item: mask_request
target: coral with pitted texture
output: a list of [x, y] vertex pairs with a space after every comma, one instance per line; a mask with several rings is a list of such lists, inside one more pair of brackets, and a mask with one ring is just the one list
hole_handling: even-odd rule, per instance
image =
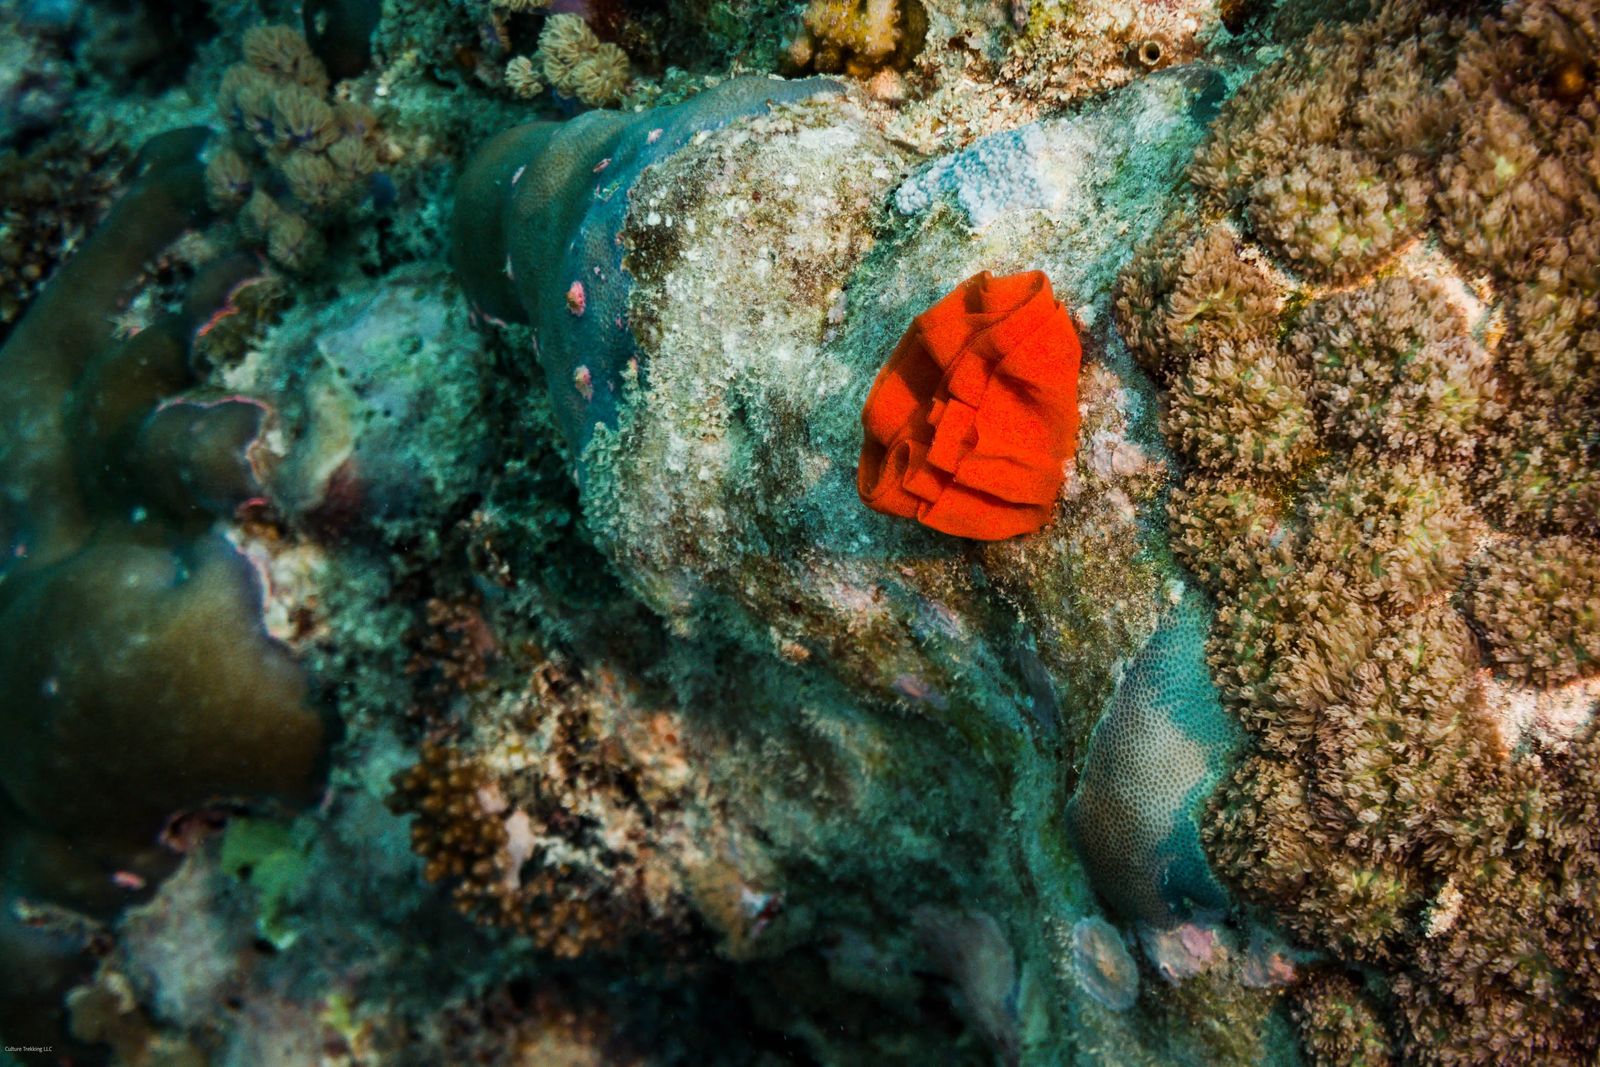
[[353, 208], [365, 193], [367, 180], [378, 168], [377, 124], [372, 110], [351, 99], [329, 99], [329, 75], [302, 35], [287, 26], [261, 26], [246, 32], [243, 42], [244, 61], [227, 69], [218, 88], [217, 110], [233, 136], [212, 150], [206, 172], [206, 197], [216, 210], [235, 212], [245, 239], [263, 246], [274, 263], [290, 271], [306, 271], [322, 257], [322, 226]]
[[1507, 707], [1593, 704], [1583, 685], [1600, 672], [1593, 420], [1583, 409], [1600, 385], [1591, 348], [1599, 177], [1586, 167], [1598, 96], [1586, 65], [1595, 18], [1585, 5], [1524, 0], [1476, 25], [1391, 2], [1363, 21], [1318, 28], [1248, 82], [1226, 106], [1191, 166], [1201, 215], [1181, 213], [1133, 261], [1119, 286], [1118, 320], [1133, 350], [1164, 386], [1165, 427], [1191, 465], [1168, 502], [1173, 547], [1219, 600], [1208, 659], [1227, 706], [1250, 733], [1250, 747], [1211, 801], [1204, 841], [1224, 880], [1308, 945], [1387, 976], [1365, 993], [1343, 975], [1317, 976], [1295, 999], [1303, 1043], [1316, 1062], [1577, 1063], [1594, 1056], [1597, 956], [1589, 889], [1600, 855], [1588, 830], [1599, 729], [1581, 713], [1535, 735]]
[[1171, 608], [1125, 674], [1092, 737], [1078, 786], [1067, 808], [1066, 821], [1095, 886], [1119, 914], [1162, 930], [1197, 916], [1214, 917], [1226, 910], [1227, 898], [1211, 872], [1200, 846], [1198, 821], [1204, 799], [1215, 785], [1239, 732], [1224, 712], [1204, 662], [1207, 615], [1201, 594], [1192, 590]]

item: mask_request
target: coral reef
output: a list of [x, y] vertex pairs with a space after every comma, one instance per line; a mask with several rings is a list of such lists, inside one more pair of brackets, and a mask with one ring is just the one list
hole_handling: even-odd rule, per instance
[[[223, 792], [302, 794], [320, 746], [322, 724], [303, 704], [304, 684], [294, 664], [258, 631], [256, 581], [240, 556], [205, 530], [212, 515], [229, 511], [259, 492], [243, 452], [259, 427], [260, 405], [233, 398], [179, 395], [189, 383], [186, 342], [240, 273], [241, 264], [225, 262], [197, 279], [188, 306], [121, 343], [112, 337], [112, 315], [144, 265], [193, 222], [201, 181], [194, 131], [181, 131], [145, 146], [138, 180], [118, 201], [104, 225], [19, 323], [0, 355], [0, 388], [7, 417], [4, 535], [10, 549], [0, 613], [14, 633], [32, 633], [39, 646], [10, 645], [4, 669], [7, 791], [25, 813], [62, 833], [135, 852], [145, 848], [169, 812]], [[75, 768], [86, 762], [101, 768], [102, 786], [91, 794], [75, 788]], [[174, 674], [166, 664], [191, 659], [210, 668]]]
[[1394, 1062], [1391, 1051], [1391, 1037], [1370, 999], [1351, 977], [1335, 972], [1318, 972], [1295, 990], [1291, 1010], [1309, 1061], [1317, 1066], [1383, 1067]]
[[25, 893], [89, 913], [107, 915], [172, 864], [156, 843], [165, 823], [177, 812], [220, 801], [309, 800], [322, 755], [325, 730], [298, 665], [262, 630], [260, 581], [245, 559], [209, 527], [260, 492], [246, 455], [264, 416], [257, 402], [196, 389], [189, 363], [189, 341], [253, 265], [225, 257], [198, 272], [182, 305], [127, 338], [116, 337], [115, 319], [148, 265], [203, 216], [202, 131], [180, 130], [149, 141], [130, 170], [131, 182], [98, 230], [40, 294], [0, 351], [0, 410], [3, 414], [0, 526], [8, 561], [0, 586], [0, 619], [16, 639], [0, 655], [6, 832], [13, 845], [5, 870], [7, 988], [54, 981], [88, 939], [68, 915], [36, 922], [53, 933], [16, 929], [12, 909]]
[[450, 880], [456, 907], [481, 922], [499, 924], [528, 935], [536, 945], [558, 957], [576, 957], [636, 935], [652, 923], [665, 935], [683, 923], [682, 906], [655, 885], [648, 888], [638, 855], [648, 849], [644, 832], [652, 820], [629, 769], [615, 764], [616, 744], [604, 745], [587, 713], [570, 705], [550, 708], [552, 691], [572, 684], [558, 676], [536, 680], [545, 698], [534, 703], [540, 717], [513, 721], [513, 730], [541, 739], [546, 748], [524, 754], [516, 773], [493, 775], [473, 757], [425, 743], [419, 764], [396, 779], [395, 810], [419, 815], [412, 826], [413, 847], [426, 861], [424, 876], [431, 882]]
[[1139, 989], [1139, 971], [1121, 933], [1109, 922], [1098, 916], [1090, 916], [1078, 921], [1072, 929], [1072, 948], [1075, 973], [1093, 998], [1112, 1011], [1125, 1011], [1136, 1002]]
[[[11, 330], [0, 364], [0, 848], [0, 1034], [74, 1064], [963, 1063], [1031, 1064], [1589, 1063], [1596, 1051], [1600, 788], [1600, 500], [1593, 407], [1600, 399], [1594, 12], [1578, 0], [1449, 5], [1386, 1], [732, 0], [309, 0], [304, 5], [30, 0], [0, 15], [0, 173]], [[871, 509], [875, 437], [890, 444], [928, 401], [913, 444], [991, 462], [976, 488], [1020, 496], [1026, 522], [1000, 526], [990, 501], [934, 528]], [[1019, 314], [948, 346], [928, 308], [1016, 286], [1041, 302], [1053, 342]], [[1072, 359], [1017, 376], [983, 374], [989, 342]], [[913, 403], [883, 403], [901, 370], [918, 379]]]
[[1514, 680], [1548, 688], [1600, 671], [1600, 619], [1595, 618], [1600, 602], [1600, 546], [1573, 538], [1557, 537], [1537, 540], [1518, 539], [1494, 544], [1475, 557], [1466, 608], [1487, 645], [1486, 656], [1496, 669]]
[[1012, 6], [1019, 33], [1001, 64], [1001, 78], [1026, 97], [1047, 106], [1061, 107], [1079, 96], [1125, 85], [1151, 71], [1185, 63], [1197, 55], [1205, 37], [1217, 27], [1218, 5], [1190, 0], [1162, 5], [1068, 4], [1053, 0], [1035, 0]]
[[446, 282], [443, 270], [411, 268], [350, 286], [342, 300], [321, 308], [296, 309], [284, 315], [254, 346], [248, 359], [222, 372], [228, 386], [261, 398], [275, 411], [274, 433], [254, 452], [266, 495], [284, 517], [305, 527], [378, 530], [391, 538], [432, 536], [467, 509], [478, 494], [490, 443], [466, 430], [484, 419], [486, 396], [484, 356], [470, 343], [466, 304]]

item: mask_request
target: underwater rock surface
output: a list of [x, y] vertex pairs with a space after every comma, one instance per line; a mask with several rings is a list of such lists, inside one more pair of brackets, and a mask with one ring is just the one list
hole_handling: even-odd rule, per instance
[[[1232, 1064], [1590, 1064], [1600, 1046], [1600, 599], [1600, 194], [1596, 12], [1580, 0], [1505, 3], [965, 0], [614, 2], [517, 0], [121, 3], [85, 0], [0, 11], [0, 802], [0, 1045], [0, 1064]], [[1029, 520], [1020, 536], [959, 537], [862, 503], [863, 412], [876, 376], [918, 315], [980, 272], [1046, 281], [1082, 350], [1071, 382], [1023, 377], [987, 408], [1047, 409], [1066, 442], [999, 418], [940, 455], [1028, 456]], [[930, 426], [986, 385], [925, 365]]]

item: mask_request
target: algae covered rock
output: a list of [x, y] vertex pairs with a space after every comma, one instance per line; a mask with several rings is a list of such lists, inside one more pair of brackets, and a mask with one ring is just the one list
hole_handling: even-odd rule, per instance
[[[1188, 111], [1196, 92], [1194, 78], [1159, 78], [1103, 110], [1035, 127], [1012, 161], [1025, 191], [966, 222], [943, 206], [946, 191], [985, 181], [988, 147], [908, 174], [908, 158], [844, 105], [824, 98], [729, 127], [648, 171], [635, 189], [625, 230], [641, 381], [626, 397], [617, 430], [597, 434], [583, 460], [588, 519], [647, 601], [686, 629], [737, 607], [741, 639], [799, 662], [813, 660], [874, 700], [911, 701], [996, 753], [1020, 730], [1053, 732], [1064, 715], [1074, 754], [1109, 689], [1108, 663], [1136, 645], [1152, 626], [1164, 572], [1156, 563], [1130, 565], [1142, 536], [1137, 514], [1157, 485], [1140, 387], [1106, 331], [1101, 293], [1128, 249], [1107, 212], [1132, 229], [1153, 224], [1139, 193], [1174, 172], [1197, 135]], [[854, 486], [862, 404], [874, 375], [908, 322], [956, 283], [981, 269], [1015, 270], [1043, 267], [1105, 364], [1085, 371], [1085, 433], [1094, 446], [1080, 451], [1060, 520], [1036, 536], [983, 549], [981, 581], [960, 563], [961, 544], [864, 511]], [[1049, 708], [1032, 723], [1011, 647], [1009, 608], [994, 597], [994, 586], [1023, 604], [1038, 664], [1070, 709]], [[888, 241], [874, 229], [889, 196], [903, 210]], [[1136, 118], [1151, 136], [1128, 142], [1121, 125]], [[1088, 672], [1072, 678], [1065, 665], [1093, 661]]]
[[230, 384], [268, 400], [274, 411], [273, 429], [259, 455], [267, 495], [289, 518], [305, 523], [384, 530], [392, 533], [437, 528], [482, 492], [492, 442], [484, 432], [487, 390], [484, 355], [470, 341], [467, 306], [440, 271], [412, 269], [352, 288], [338, 303], [288, 316], [272, 329], [248, 360], [228, 373]]

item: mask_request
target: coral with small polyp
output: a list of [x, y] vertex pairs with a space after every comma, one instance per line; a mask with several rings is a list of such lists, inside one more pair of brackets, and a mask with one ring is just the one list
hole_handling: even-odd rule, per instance
[[620, 948], [647, 935], [683, 935], [695, 889], [716, 877], [699, 869], [714, 855], [713, 840], [683, 840], [685, 811], [669, 815], [680, 804], [691, 808], [671, 728], [645, 731], [624, 727], [622, 720], [641, 715], [640, 694], [604, 674], [593, 681], [549, 661], [538, 667], [517, 703], [505, 709], [480, 708], [471, 734], [446, 742], [424, 741], [418, 763], [396, 775], [389, 804], [396, 813], [412, 815], [412, 848], [425, 859], [424, 878], [449, 885], [456, 908], [479, 923], [504, 927], [529, 936], [539, 948], [561, 958]]
[[1255, 237], [1311, 279], [1335, 284], [1354, 279], [1392, 256], [1428, 224], [1435, 166], [1450, 124], [1429, 88], [1446, 69], [1453, 28], [1403, 5], [1389, 5], [1368, 22], [1320, 27], [1252, 80], [1226, 106], [1207, 145], [1196, 156], [1192, 177], [1214, 205], [1240, 208]]
[[[1584, 4], [1522, 0], [1479, 24], [1424, 15], [1419, 5], [1391, 2], [1366, 21], [1316, 30], [1240, 89], [1193, 162], [1203, 218], [1179, 216], [1131, 264], [1119, 288], [1118, 319], [1134, 351], [1165, 385], [1166, 428], [1192, 465], [1169, 501], [1173, 546], [1219, 599], [1208, 657], [1225, 702], [1250, 733], [1250, 750], [1213, 797], [1202, 835], [1225, 880], [1305, 943], [1386, 977], [1366, 991], [1326, 971], [1295, 998], [1304, 1044], [1317, 1062], [1577, 1063], [1593, 1058], [1597, 958], [1589, 894], [1599, 857], [1589, 825], [1599, 727], [1574, 720], [1563, 735], [1526, 738], [1495, 709], [1547, 699], [1600, 673], [1593, 419], [1584, 409], [1600, 384], [1593, 355], [1597, 190], [1586, 148], [1595, 138], [1596, 87], [1574, 55], [1592, 55], [1596, 16]], [[1240, 223], [1259, 249], [1224, 238]]]
[[244, 237], [263, 246], [274, 262], [288, 270], [304, 271], [321, 257], [322, 237], [318, 227], [350, 209], [364, 192], [367, 180], [378, 168], [375, 115], [361, 104], [349, 100], [329, 101], [329, 77], [301, 34], [286, 26], [261, 26], [246, 32], [243, 43], [244, 61], [227, 69], [218, 91], [217, 109], [233, 135], [213, 150], [206, 169], [206, 196], [216, 210], [236, 212]]

